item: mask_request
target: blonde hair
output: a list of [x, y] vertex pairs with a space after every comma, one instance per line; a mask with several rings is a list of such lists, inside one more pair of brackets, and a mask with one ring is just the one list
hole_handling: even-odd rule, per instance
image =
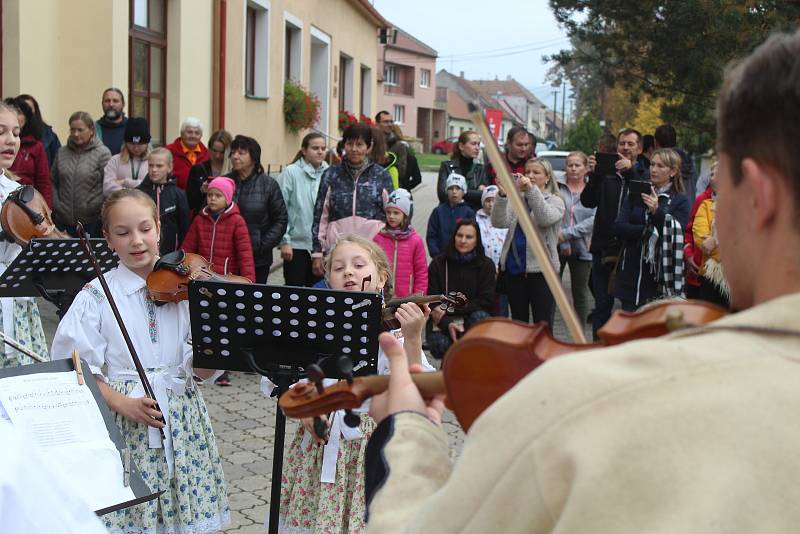
[[163, 147], [158, 147], [149, 152], [148, 157], [153, 156], [166, 156], [169, 165], [172, 166], [173, 164], [173, 155], [171, 151]]
[[141, 202], [151, 209], [153, 220], [159, 224], [159, 216], [157, 208], [151, 197], [142, 191], [137, 189], [126, 189], [115, 190], [105, 200], [102, 207], [101, 215], [103, 231], [107, 233], [110, 226], [109, 215], [114, 206], [126, 199], [132, 199]]
[[588, 167], [588, 158], [586, 154], [582, 151], [572, 151], [567, 155], [566, 160], [568, 160], [572, 157], [576, 157], [581, 158], [582, 161], [584, 166]]
[[353, 244], [362, 248], [368, 253], [369, 258], [375, 266], [376, 270], [379, 275], [383, 274], [386, 278], [386, 282], [383, 289], [384, 297], [387, 300], [391, 298], [393, 292], [392, 281], [392, 272], [387, 258], [382, 248], [375, 243], [357, 234], [347, 234], [339, 237], [324, 259], [325, 277], [328, 282], [331, 269], [332, 259], [336, 249], [339, 245], [347, 243]]
[[[130, 159], [130, 154], [127, 146], [129, 142], [123, 142], [122, 147], [120, 153], [120, 161], [123, 163], [128, 163]], [[147, 147], [144, 154], [139, 158], [142, 160], [147, 160], [152, 150], [150, 143], [147, 143]]]
[[681, 171], [682, 159], [678, 152], [670, 148], [662, 148], [653, 152], [650, 159], [652, 160], [657, 157], [659, 158], [661, 162], [676, 173], [671, 179], [675, 192], [680, 193], [684, 193], [684, 188]]
[[550, 193], [555, 195], [559, 194], [558, 186], [554, 177], [553, 169], [551, 163], [547, 159], [539, 157], [540, 158], [530, 158], [525, 164], [525, 169], [530, 164], [535, 163], [540, 164], [545, 172], [545, 173], [549, 179], [545, 187], [545, 190]]

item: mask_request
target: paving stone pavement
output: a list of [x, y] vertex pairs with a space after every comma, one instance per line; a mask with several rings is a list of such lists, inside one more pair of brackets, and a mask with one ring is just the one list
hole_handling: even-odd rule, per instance
[[[259, 387], [260, 376], [235, 372], [231, 376], [231, 387], [222, 387], [211, 384], [200, 386], [210, 414], [222, 459], [231, 510], [231, 524], [225, 533], [264, 533], [267, 514], [269, 508], [275, 426], [276, 401], [263, 395]], [[414, 225], [424, 239], [427, 217], [435, 205], [435, 173], [424, 173], [424, 182], [414, 192], [415, 210]], [[451, 411], [446, 411], [443, 426], [448, 435], [452, 458], [456, 460], [462, 449], [465, 436]], [[47, 340], [51, 342], [57, 323], [54, 306], [38, 298]], [[558, 339], [569, 340], [569, 335], [558, 311], [554, 325], [554, 334]], [[296, 431], [297, 422], [287, 421], [285, 447], [285, 452]], [[283, 283], [282, 271], [278, 269], [271, 274], [268, 283], [278, 285]], [[568, 273], [565, 273], [565, 285], [569, 291]], [[432, 364], [439, 364], [429, 357]], [[591, 335], [588, 325], [586, 334]]]

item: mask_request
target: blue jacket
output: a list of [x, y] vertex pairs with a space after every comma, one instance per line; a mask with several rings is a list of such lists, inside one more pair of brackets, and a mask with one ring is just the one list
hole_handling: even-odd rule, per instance
[[373, 162], [369, 162], [356, 181], [344, 162], [327, 169], [322, 175], [316, 199], [312, 229], [312, 256], [318, 257], [331, 248], [339, 236], [347, 234], [357, 234], [371, 240], [385, 223], [384, 204], [393, 189], [392, 179], [384, 168]]
[[448, 202], [441, 203], [434, 209], [429, 218], [426, 236], [426, 240], [429, 254], [432, 258], [438, 256], [445, 247], [453, 233], [457, 220], [464, 219], [475, 219], [475, 211], [463, 201], [452, 208]]
[[[613, 232], [622, 242], [622, 252], [619, 260], [614, 288], [614, 296], [625, 302], [634, 302], [637, 307], [659, 296], [658, 281], [655, 274], [647, 264], [642, 253], [645, 244], [643, 238], [646, 228], [645, 208], [633, 205], [630, 198], [626, 196], [613, 227]], [[665, 215], [669, 214], [680, 223], [682, 229], [687, 226], [691, 204], [685, 194], [671, 192], [659, 194], [659, 207], [651, 220], [660, 235], [663, 226]], [[656, 247], [661, 246], [660, 237]]]

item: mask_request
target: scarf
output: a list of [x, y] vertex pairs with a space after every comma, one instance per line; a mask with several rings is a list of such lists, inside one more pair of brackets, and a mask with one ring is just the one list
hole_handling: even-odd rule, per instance
[[407, 224], [405, 228], [391, 228], [385, 225], [379, 232], [380, 234], [394, 240], [402, 240], [407, 239], [410, 235], [412, 230]]
[[[684, 280], [683, 273], [683, 230], [679, 222], [669, 214], [665, 215], [664, 222], [661, 232], [661, 248], [657, 247], [659, 234], [654, 225], [650, 220], [648, 211], [648, 223], [643, 242], [643, 254], [645, 261], [658, 282], [663, 296], [680, 298], [684, 298], [683, 284]], [[639, 300], [638, 289], [637, 290], [637, 305]]]
[[462, 254], [455, 250], [454, 250], [448, 254], [448, 258], [453, 260], [459, 264], [466, 264], [471, 262], [475, 260], [477, 256], [477, 252], [474, 248], [472, 251], [465, 254]]
[[360, 177], [361, 174], [365, 171], [367, 167], [370, 162], [366, 157], [361, 164], [357, 165], [352, 164], [346, 159], [343, 160], [344, 167], [353, 178], [357, 181]]

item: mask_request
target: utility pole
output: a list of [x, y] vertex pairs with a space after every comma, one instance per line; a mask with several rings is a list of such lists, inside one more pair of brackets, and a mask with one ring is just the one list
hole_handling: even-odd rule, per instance
[[556, 131], [556, 119], [557, 101], [558, 91], [554, 89], [553, 93], [554, 97], [553, 116], [553, 120], [552, 139], [555, 144], [557, 142]]
[[566, 113], [565, 115], [566, 92], [566, 85], [565, 80], [562, 84], [562, 116], [561, 139], [560, 144], [563, 148], [564, 143], [565, 127], [565, 119]]

